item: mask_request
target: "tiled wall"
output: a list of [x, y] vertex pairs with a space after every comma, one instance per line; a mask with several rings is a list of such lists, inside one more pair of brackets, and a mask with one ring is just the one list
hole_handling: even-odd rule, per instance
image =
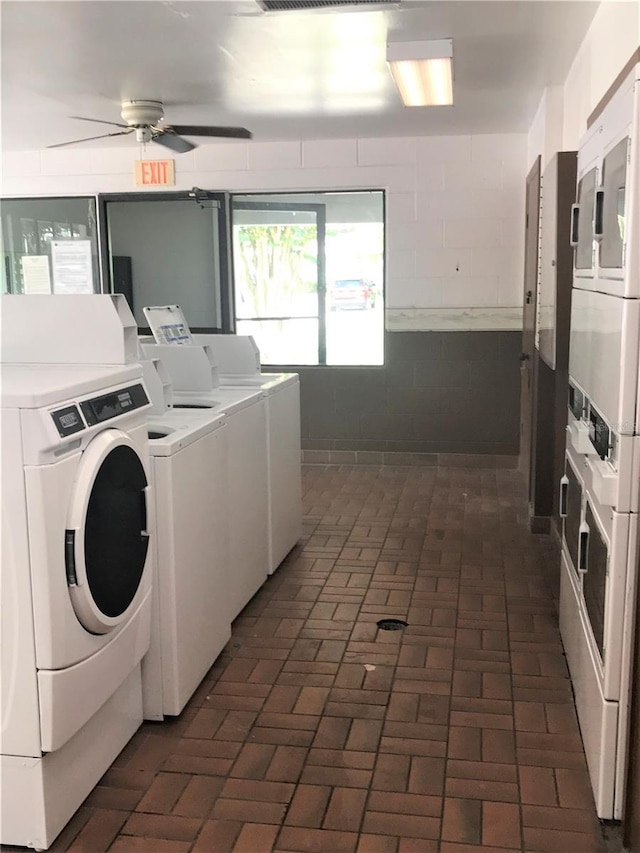
[[517, 332], [387, 332], [385, 339], [385, 366], [376, 368], [297, 367], [301, 381], [301, 409], [303, 450], [394, 452], [436, 454], [449, 453], [516, 455], [519, 447], [519, 406], [520, 378], [518, 358], [522, 336]]

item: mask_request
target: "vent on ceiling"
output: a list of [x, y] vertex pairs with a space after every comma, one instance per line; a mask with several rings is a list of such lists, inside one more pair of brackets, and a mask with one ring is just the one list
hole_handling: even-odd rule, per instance
[[349, 8], [358, 7], [362, 8], [383, 7], [399, 7], [401, 0], [395, 0], [395, 2], [388, 2], [388, 0], [255, 0], [264, 11], [269, 12], [277, 11], [281, 12], [286, 11], [319, 10], [349, 7]]

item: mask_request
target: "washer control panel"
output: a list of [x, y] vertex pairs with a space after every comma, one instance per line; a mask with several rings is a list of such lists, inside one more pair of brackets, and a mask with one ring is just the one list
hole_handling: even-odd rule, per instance
[[81, 402], [81, 408], [88, 427], [98, 424], [147, 405], [149, 401], [142, 384], [136, 384], [104, 395]]
[[62, 437], [66, 437], [82, 431], [87, 428], [148, 405], [149, 401], [143, 385], [138, 383], [100, 396], [82, 401], [78, 404], [67, 405], [50, 413], [58, 433]]
[[65, 437], [81, 431], [85, 428], [85, 424], [76, 404], [55, 411], [51, 413], [54, 422], [60, 436]]

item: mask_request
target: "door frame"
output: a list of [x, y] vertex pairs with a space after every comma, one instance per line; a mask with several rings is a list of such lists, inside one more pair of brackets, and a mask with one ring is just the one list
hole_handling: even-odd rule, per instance
[[113, 277], [108, 224], [107, 203], [112, 202], [179, 201], [190, 200], [202, 207], [217, 209], [220, 289], [220, 314], [221, 324], [220, 328], [195, 327], [190, 330], [199, 333], [210, 333], [214, 332], [231, 333], [235, 332], [232, 292], [233, 271], [230, 243], [229, 206], [229, 193], [225, 191], [214, 192], [194, 187], [191, 191], [128, 192], [122, 193], [101, 193], [97, 195], [98, 234], [102, 289], [105, 294], [113, 292]]
[[[525, 204], [525, 242], [523, 288], [523, 312], [522, 345], [520, 358], [521, 374], [520, 415], [520, 442], [519, 469], [526, 476], [527, 492], [530, 498], [533, 479], [532, 466], [535, 455], [535, 434], [533, 429], [535, 406], [535, 343], [539, 257], [541, 169], [541, 156], [538, 155], [526, 178]], [[535, 223], [530, 222], [530, 206], [532, 214], [535, 209]], [[532, 315], [532, 324], [527, 324], [528, 314]], [[532, 276], [530, 261], [535, 258]]]

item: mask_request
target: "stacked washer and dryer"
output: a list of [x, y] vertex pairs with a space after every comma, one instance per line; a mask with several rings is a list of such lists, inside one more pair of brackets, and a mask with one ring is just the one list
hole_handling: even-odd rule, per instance
[[93, 320], [100, 320], [101, 331], [92, 336], [89, 354], [70, 321], [75, 297], [4, 296], [3, 300], [2, 435], [1, 695], [2, 699], [0, 774], [2, 843], [47, 848], [142, 722], [141, 660], [150, 646], [152, 529], [146, 413], [149, 407], [140, 365], [135, 362], [135, 328], [123, 329], [118, 302], [108, 297], [82, 297]]
[[572, 242], [575, 247], [570, 349], [570, 384], [565, 473], [561, 485], [561, 513], [564, 517], [560, 601], [560, 627], [574, 689], [576, 706], [599, 817], [621, 819], [624, 805], [633, 638], [637, 619], [637, 548], [640, 501], [640, 161], [640, 65], [635, 66], [583, 140], [579, 150], [577, 201], [573, 210]]

